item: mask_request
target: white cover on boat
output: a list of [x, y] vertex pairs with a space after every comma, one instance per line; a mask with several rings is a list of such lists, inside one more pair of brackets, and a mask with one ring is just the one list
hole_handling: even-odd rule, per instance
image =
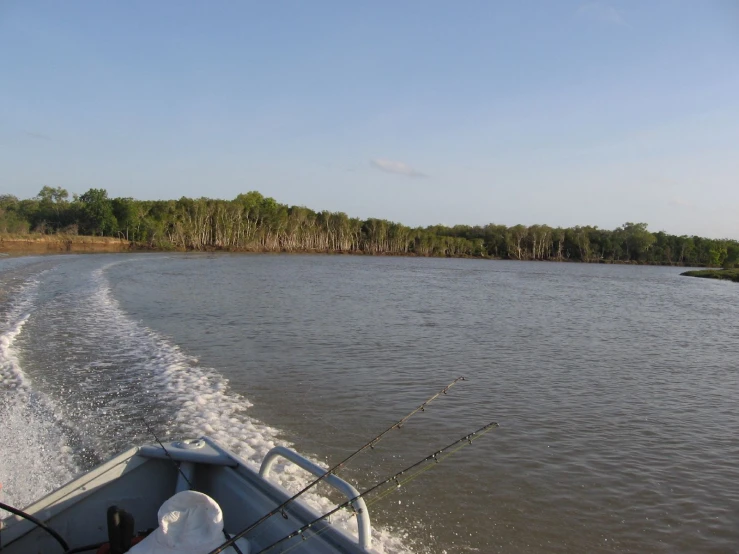
[[[128, 551], [135, 554], [207, 554], [226, 541], [223, 531], [223, 515], [220, 507], [210, 496], [194, 491], [183, 491], [176, 494], [165, 502], [158, 511], [159, 527], [141, 542]], [[249, 546], [245, 540], [240, 540], [236, 543], [243, 554], [248, 554]], [[230, 548], [224, 552], [235, 554], [234, 548]]]

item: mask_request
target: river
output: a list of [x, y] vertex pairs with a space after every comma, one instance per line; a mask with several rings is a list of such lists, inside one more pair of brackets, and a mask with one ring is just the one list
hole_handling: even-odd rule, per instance
[[[0, 462], [3, 501], [22, 505], [134, 443], [151, 442], [141, 417], [165, 437], [211, 435], [255, 466], [274, 444], [286, 444], [326, 465], [340, 460], [458, 376], [467, 378], [351, 464], [342, 475], [361, 489], [492, 420], [501, 425], [370, 508], [379, 552], [739, 552], [739, 287], [734, 283], [680, 277], [682, 268], [349, 256], [166, 254], [119, 254], [0, 258], [0, 418], [3, 434]], [[301, 474], [290, 471], [277, 478], [290, 491], [301, 485]], [[320, 491], [307, 498], [319, 510], [330, 504]]]

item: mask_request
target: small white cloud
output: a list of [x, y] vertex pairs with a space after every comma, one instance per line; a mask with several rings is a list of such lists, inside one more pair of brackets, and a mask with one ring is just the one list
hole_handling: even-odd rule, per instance
[[402, 162], [383, 159], [372, 159], [371, 164], [372, 166], [385, 172], [417, 178], [427, 177], [427, 175], [418, 171], [406, 164]]
[[42, 133], [31, 131], [24, 131], [25, 134], [30, 137], [41, 140], [51, 141], [53, 139], [50, 137]]
[[592, 1], [581, 5], [576, 11], [577, 16], [597, 21], [614, 25], [625, 25], [626, 23], [621, 13], [614, 7], [604, 2], [598, 1]]
[[685, 207], [692, 207], [692, 204], [686, 200], [680, 197], [674, 197], [669, 200], [668, 204], [672, 206]]

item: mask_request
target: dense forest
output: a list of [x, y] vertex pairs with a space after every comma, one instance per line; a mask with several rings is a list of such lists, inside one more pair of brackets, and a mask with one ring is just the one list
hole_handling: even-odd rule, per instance
[[44, 187], [35, 198], [21, 200], [11, 195], [0, 195], [0, 233], [20, 235], [31, 233], [54, 234], [59, 233], [117, 237], [151, 249], [230, 250], [292, 252], [307, 251], [464, 257], [484, 257], [505, 259], [598, 262], [619, 262], [733, 267], [739, 260], [739, 241], [670, 235], [663, 232], [650, 233], [645, 223], [626, 223], [613, 231], [591, 226], [565, 228], [536, 225], [435, 226], [414, 228], [381, 219], [360, 220], [339, 212], [317, 211], [301, 206], [288, 206], [254, 192], [241, 194], [231, 201], [210, 198], [146, 201], [124, 198], [110, 198], [104, 189], [92, 189], [71, 198], [64, 188]]

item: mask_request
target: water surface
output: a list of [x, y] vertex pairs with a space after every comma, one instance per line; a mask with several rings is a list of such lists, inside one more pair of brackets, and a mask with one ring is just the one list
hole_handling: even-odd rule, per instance
[[[0, 414], [7, 430], [0, 470], [6, 498], [22, 504], [133, 443], [151, 441], [139, 418], [144, 415], [159, 433], [169, 436], [210, 434], [255, 464], [273, 444], [288, 444], [324, 463], [335, 463], [461, 374], [468, 378], [349, 467], [343, 475], [362, 488], [492, 420], [501, 426], [371, 508], [379, 550], [389, 552], [739, 552], [739, 416], [735, 407], [739, 393], [739, 288], [736, 284], [680, 277], [676, 268], [370, 257], [250, 255], [143, 255], [0, 258]], [[279, 479], [288, 488], [299, 487], [302, 475], [290, 470]], [[331, 505], [323, 490], [308, 499], [319, 510]]]

